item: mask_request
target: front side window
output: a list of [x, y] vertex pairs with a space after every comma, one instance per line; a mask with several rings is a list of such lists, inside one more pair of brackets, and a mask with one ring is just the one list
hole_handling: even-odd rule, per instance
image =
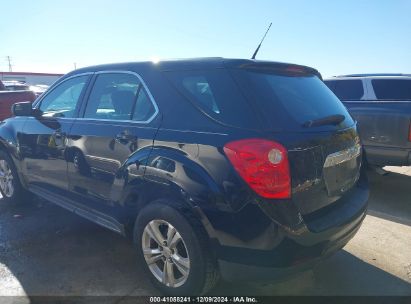
[[373, 79], [372, 84], [377, 100], [411, 100], [411, 79]]
[[42, 117], [57, 117], [70, 118], [74, 117], [76, 108], [89, 76], [85, 75], [86, 76], [80, 76], [69, 79], [56, 86], [55, 88], [42, 99], [39, 109], [42, 113]]
[[84, 118], [118, 120], [127, 120], [144, 121], [154, 114], [155, 110], [153, 105], [140, 81], [135, 75], [124, 73], [105, 73], [97, 76], [96, 80], [89, 98], [84, 116]]

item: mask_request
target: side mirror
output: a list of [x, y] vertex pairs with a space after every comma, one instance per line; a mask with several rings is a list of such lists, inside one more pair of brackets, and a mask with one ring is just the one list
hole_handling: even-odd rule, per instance
[[33, 115], [32, 102], [26, 101], [28, 102], [19, 102], [12, 105], [11, 110], [12, 114], [15, 116], [31, 116]]

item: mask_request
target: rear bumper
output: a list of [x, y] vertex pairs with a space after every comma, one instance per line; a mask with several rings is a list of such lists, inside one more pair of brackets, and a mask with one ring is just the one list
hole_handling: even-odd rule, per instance
[[366, 154], [367, 162], [372, 165], [379, 166], [406, 166], [411, 165], [411, 149], [404, 148], [390, 147], [363, 146]]
[[[243, 260], [242, 263], [219, 259], [218, 261], [222, 277], [228, 281], [264, 281], [282, 279], [300, 272], [310, 269], [322, 260], [332, 255], [337, 251], [344, 247], [356, 233], [360, 227], [362, 222], [365, 217], [365, 212], [352, 222], [339, 229], [338, 232], [333, 231], [320, 236], [313, 233], [307, 233], [299, 236], [297, 239], [285, 241], [273, 250], [263, 253], [254, 253], [249, 255], [249, 261]], [[260, 264], [265, 260], [271, 260], [268, 264], [273, 264], [275, 267], [268, 265], [264, 266], [258, 265], [252, 265], [257, 258]], [[315, 242], [322, 238], [325, 238], [320, 243]]]
[[[277, 224], [271, 219], [271, 226], [263, 226], [258, 236], [247, 242], [243, 241], [233, 242], [233, 238], [227, 238], [231, 243], [224, 243], [224, 239], [215, 247], [221, 274], [223, 278], [230, 281], [243, 280], [272, 280], [285, 277], [310, 268], [321, 260], [331, 255], [346, 245], [359, 229], [366, 214], [369, 194], [368, 183], [365, 174], [361, 174], [360, 179], [354, 188], [336, 203], [332, 206], [324, 208], [307, 216], [299, 216], [301, 223], [299, 230], [291, 230], [286, 227]], [[264, 221], [263, 217], [254, 218], [254, 223], [250, 222], [245, 234]], [[273, 218], [271, 214], [265, 213], [265, 217]], [[251, 209], [247, 212], [252, 215]]]

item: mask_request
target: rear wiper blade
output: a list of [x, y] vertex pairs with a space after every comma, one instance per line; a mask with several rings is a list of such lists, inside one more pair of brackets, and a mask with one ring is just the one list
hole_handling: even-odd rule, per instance
[[335, 114], [337, 115], [333, 115], [327, 116], [323, 118], [311, 120], [307, 121], [303, 123], [303, 127], [307, 127], [307, 128], [319, 126], [328, 125], [337, 125], [343, 121], [345, 120], [345, 116], [341, 114]]

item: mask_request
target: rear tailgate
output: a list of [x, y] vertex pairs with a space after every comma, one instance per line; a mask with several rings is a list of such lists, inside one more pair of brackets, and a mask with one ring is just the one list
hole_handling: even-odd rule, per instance
[[249, 102], [253, 104], [260, 112], [261, 120], [267, 130], [268, 138], [280, 143], [287, 148], [290, 167], [292, 193], [291, 197], [292, 203], [304, 217], [335, 202], [351, 189], [358, 179], [361, 165], [361, 149], [355, 123], [345, 107], [320, 79], [319, 75], [304, 67], [296, 66], [285, 66], [280, 68], [263, 63], [257, 63], [246, 66], [231, 68], [231, 73]]
[[361, 160], [359, 141], [355, 128], [350, 128], [342, 131], [334, 132], [305, 134], [305, 142], [292, 142], [288, 144], [292, 184], [292, 200], [297, 206], [301, 214], [309, 214], [330, 204], [336, 201], [355, 184], [359, 176]]

